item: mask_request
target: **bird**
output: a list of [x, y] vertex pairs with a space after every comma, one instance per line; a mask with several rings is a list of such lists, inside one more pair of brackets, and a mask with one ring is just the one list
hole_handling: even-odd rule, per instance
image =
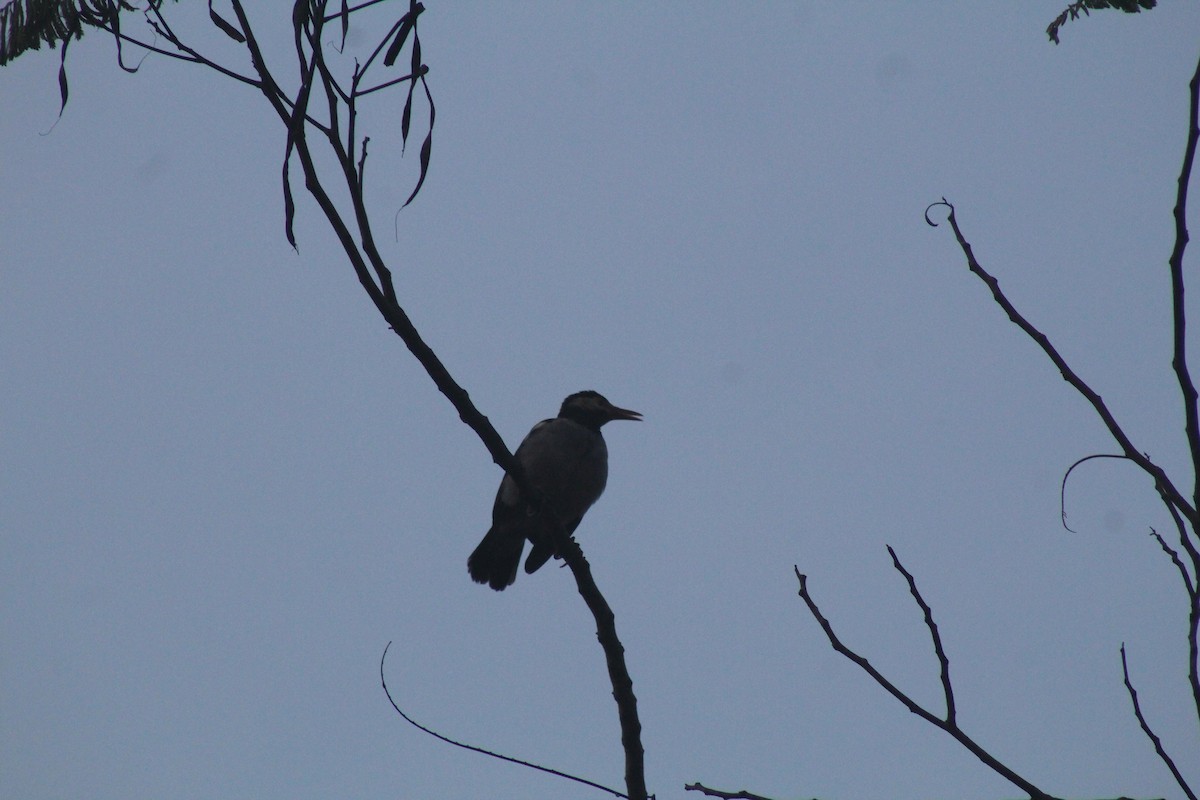
[[559, 536], [571, 536], [586, 512], [603, 493], [608, 478], [607, 448], [600, 430], [603, 425], [614, 420], [642, 421], [640, 413], [615, 406], [598, 392], [589, 390], [571, 394], [563, 400], [557, 417], [538, 422], [521, 442], [514, 455], [531, 487], [541, 494], [541, 498], [526, 498], [515, 480], [508, 473], [502, 479], [494, 501], [491, 527], [468, 559], [468, 571], [474, 581], [500, 592], [514, 583], [526, 539], [530, 540], [532, 547], [525, 564], [525, 572], [531, 574], [557, 555], [555, 543]]

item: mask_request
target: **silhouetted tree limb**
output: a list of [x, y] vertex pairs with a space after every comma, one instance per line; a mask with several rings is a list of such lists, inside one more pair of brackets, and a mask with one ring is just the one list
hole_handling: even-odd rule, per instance
[[1148, 10], [1156, 7], [1156, 0], [1078, 0], [1078, 2], [1073, 2], [1059, 15], [1049, 25], [1046, 32], [1051, 41], [1056, 44], [1060, 44], [1058, 33], [1061, 26], [1065, 24], [1068, 19], [1073, 20], [1077, 19], [1081, 14], [1090, 15], [1090, 10], [1116, 9], [1129, 13], [1137, 13], [1144, 9]]
[[43, 43], [53, 48], [60, 43], [66, 48], [71, 40], [81, 38], [85, 28], [115, 25], [121, 11], [133, 11], [134, 7], [123, 0], [12, 0], [0, 8], [0, 66], [31, 50], [38, 50]]
[[948, 668], [949, 663], [944, 651], [939, 633], [928, 605], [920, 594], [911, 575], [901, 564], [893, 549], [888, 546], [894, 566], [906, 579], [913, 597], [924, 613], [926, 625], [929, 630], [939, 662], [946, 706], [945, 716], [940, 717], [925, 708], [896, 686], [865, 658], [843, 643], [808, 591], [807, 576], [794, 567], [799, 586], [799, 595], [816, 621], [821, 627], [834, 650], [856, 664], [878, 684], [899, 701], [910, 711], [951, 736], [983, 763], [1028, 794], [1034, 800], [1053, 800], [1051, 796], [1014, 771], [982, 747], [957, 725], [952, 688]]
[[[1170, 547], [1155, 530], [1152, 535], [1180, 573], [1189, 607], [1188, 620], [1189, 679], [1195, 712], [1200, 716], [1200, 593], [1200, 547], [1197, 536], [1198, 517], [1196, 509], [1200, 506], [1200, 407], [1186, 352], [1186, 334], [1187, 322], [1183, 258], [1190, 238], [1187, 226], [1187, 199], [1200, 133], [1200, 64], [1199, 60], [1189, 83], [1189, 103], [1187, 132], [1173, 211], [1174, 225], [1174, 244], [1168, 261], [1173, 311], [1173, 351], [1172, 366], [1180, 391], [1183, 406], [1185, 435], [1192, 468], [1190, 503], [1162, 469], [1134, 445], [1096, 391], [1078, 376], [1044, 334], [1028, 321], [1013, 305], [1000, 288], [997, 280], [981, 266], [958, 224], [954, 207], [945, 198], [926, 209], [926, 222], [936, 227], [928, 212], [937, 205], [948, 208], [948, 219], [971, 272], [987, 285], [996, 304], [1002, 308], [1012, 322], [1035, 341], [1060, 372], [1065, 380], [1090, 403], [1122, 450], [1122, 456], [1134, 462], [1153, 479], [1156, 491], [1176, 526], [1181, 547], [1191, 563], [1190, 571], [1176, 550]], [[1150, 738], [1160, 758], [1190, 799], [1196, 796], [1143, 718], [1126, 669], [1126, 685], [1134, 702], [1135, 713], [1144, 733]], [[1125, 651], [1122, 645], [1122, 663], [1125, 668]]]
[[[538, 499], [503, 440], [417, 330], [399, 301], [390, 269], [377, 246], [364, 196], [368, 135], [358, 139], [357, 113], [359, 100], [406, 84], [407, 94], [400, 121], [401, 143], [405, 145], [412, 130], [414, 99], [423, 95], [429, 118], [418, 157], [420, 172], [406, 204], [417, 195], [428, 173], [436, 110], [427, 81], [428, 66], [422, 61], [418, 24], [424, 4], [409, 0], [405, 12], [373, 30], [384, 30], [367, 59], [356, 64], [348, 82], [343, 85], [326, 59], [325, 24], [340, 22], [343, 48], [351, 16], [382, 3], [372, 0], [351, 7], [344, 1], [337, 12], [329, 12], [329, 0], [296, 0], [292, 15], [293, 44], [300, 75], [299, 86], [289, 94], [273, 74], [241, 0], [229, 0], [234, 17], [228, 20], [209, 7], [211, 21], [221, 32], [245, 48], [254, 74], [248, 75], [211, 59], [187, 43], [171, 26], [160, 0], [150, 0], [143, 15], [159, 43], [151, 45], [121, 32], [115, 19], [107, 17], [89, 22], [112, 32], [118, 43], [134, 44], [149, 51], [203, 66], [258, 90], [276, 113], [286, 130], [281, 173], [284, 203], [285, 233], [291, 245], [296, 246], [293, 224], [295, 205], [291, 183], [293, 155], [305, 185], [340, 243], [360, 284], [387, 324], [396, 333], [501, 468], [514, 477], [526, 497]], [[598, 640], [603, 648], [617, 706], [626, 765], [627, 796], [633, 800], [646, 799], [642, 745], [635, 698], [611, 610], [592, 577], [582, 551], [573, 540], [560, 549], [575, 578], [578, 590], [595, 617]], [[392, 67], [406, 46], [410, 54], [407, 74], [393, 78], [371, 78], [378, 70]], [[336, 166], [332, 177], [317, 166], [330, 154]]]
[[770, 798], [743, 790], [735, 792], [728, 792], [708, 787], [698, 782], [697, 783], [687, 784], [684, 787], [686, 791], [698, 791], [705, 795], [713, 797], [722, 798], [722, 800], [772, 800]]
[[1147, 722], [1143, 715], [1137, 693], [1131, 681], [1128, 668], [1125, 645], [1121, 644], [1120, 653], [1125, 686], [1130, 698], [1136, 718], [1145, 735], [1150, 739], [1160, 759], [1167, 767], [1189, 800], [1197, 800], [1195, 795], [1169, 755], [1165, 750], [1160, 739], [1154, 732]]
[[628, 796], [616, 790], [598, 783], [564, 772], [453, 739], [429, 728], [416, 721], [400, 708], [389, 689], [384, 668], [387, 654], [392, 643], [390, 641], [382, 653], [380, 665], [380, 676], [382, 687], [389, 702], [393, 708], [406, 722], [434, 738], [454, 746], [567, 779], [595, 788], [621, 798], [628, 798]]
[[1059, 370], [1063, 378], [1091, 404], [1123, 451], [1124, 455], [1148, 473], [1155, 481], [1156, 488], [1164, 502], [1175, 505], [1194, 526], [1197, 518], [1195, 509], [1170, 480], [1165, 471], [1137, 448], [1119, 424], [1100, 395], [1081, 379], [1060, 354], [1047, 337], [1019, 312], [1000, 288], [998, 280], [984, 269], [975, 257], [971, 246], [962, 233], [952, 204], [943, 198], [927, 208], [925, 218], [927, 223], [936, 228], [938, 224], [929, 218], [929, 210], [938, 206], [949, 208], [948, 219], [961, 249], [966, 257], [970, 271], [979, 277], [990, 289], [994, 300], [1005, 312], [1013, 323], [1030, 337], [1044, 352]]
[[632, 689], [632, 683], [624, 658], [624, 648], [617, 635], [614, 614], [592, 578], [590, 567], [578, 543], [572, 537], [564, 537], [567, 541], [559, 543], [559, 551], [575, 578], [578, 590], [593, 615], [597, 629], [597, 637], [604, 651], [614, 699], [617, 704], [622, 733], [621, 737], [626, 759], [626, 786], [630, 798], [645, 798], [647, 794], [644, 775], [643, 750], [640, 737], [641, 727], [637, 712], [637, 701]]

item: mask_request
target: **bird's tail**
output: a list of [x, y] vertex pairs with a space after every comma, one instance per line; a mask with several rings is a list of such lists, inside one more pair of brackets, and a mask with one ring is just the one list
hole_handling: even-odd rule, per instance
[[515, 581], [525, 541], [524, 535], [505, 528], [493, 526], [470, 556], [468, 560], [468, 568], [471, 578], [478, 583], [485, 583], [495, 590], [500, 592]]

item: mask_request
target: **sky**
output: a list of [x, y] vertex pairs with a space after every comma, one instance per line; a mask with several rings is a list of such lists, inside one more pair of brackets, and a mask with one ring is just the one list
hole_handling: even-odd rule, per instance
[[[417, 200], [401, 210], [417, 175], [415, 147], [402, 159], [396, 133], [403, 95], [378, 94], [362, 119], [373, 135], [368, 180], [373, 220], [404, 308], [511, 447], [570, 392], [594, 388], [646, 420], [608, 425], [609, 488], [576, 533], [615, 614], [642, 717], [648, 788], [660, 798], [685, 796], [685, 782], [788, 798], [1009, 798], [1021, 793], [836, 655], [796, 594], [795, 566], [842, 638], [920, 702], [940, 711], [941, 685], [923, 619], [885, 550], [892, 545], [932, 606], [950, 659], [961, 725], [983, 746], [1045, 791], [1064, 797], [1181, 797], [1132, 715], [1118, 653], [1123, 642], [1145, 714], [1194, 786], [1200, 779], [1200, 733], [1186, 682], [1186, 602], [1176, 573], [1148, 533], [1172, 530], [1148, 480], [1127, 462], [1096, 459], [1075, 470], [1064, 494], [1071, 532], [1060, 524], [1060, 480], [1077, 458], [1116, 450], [1101, 422], [968, 271], [948, 226], [926, 226], [924, 208], [946, 196], [981, 262], [1105, 400], [1140, 449], [1190, 487], [1180, 399], [1170, 366], [1171, 213], [1186, 129], [1187, 85], [1200, 55], [1200, 5], [1169, 2], [1136, 17], [1108, 11], [1066, 25], [1058, 47], [1043, 32], [1065, 3], [429, 4], [419, 28], [438, 114], [429, 175]], [[118, 69], [111, 39], [95, 32], [70, 47], [70, 102], [58, 120], [57, 50], [26, 54], [0, 71], [0, 475], [0, 796], [31, 800], [145, 798], [600, 797], [594, 790], [444, 745], [401, 721], [379, 688], [380, 655], [398, 703], [417, 720], [453, 737], [621, 788], [624, 768], [616, 712], [592, 621], [567, 571], [547, 568], [498, 594], [469, 581], [464, 561], [486, 529], [500, 470], [372, 307], [299, 180], [295, 251], [285, 242], [280, 177], [285, 132], [260, 94], [201, 68], [150, 55], [133, 76]], [[177, 32], [234, 68], [250, 70], [244, 53], [211, 29], [202, 4], [168, 5]], [[287, 58], [289, 8], [256, 3], [256, 29], [275, 59]]]

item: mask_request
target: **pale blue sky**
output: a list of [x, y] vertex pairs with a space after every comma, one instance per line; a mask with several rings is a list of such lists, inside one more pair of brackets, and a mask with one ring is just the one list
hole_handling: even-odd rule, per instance
[[[646, 420], [607, 428], [611, 481], [577, 534], [616, 613], [642, 715], [649, 791], [676, 798], [690, 781], [784, 798], [1005, 798], [1019, 793], [836, 656], [796, 596], [793, 563], [844, 638], [917, 698], [936, 706], [941, 689], [922, 619], [884, 550], [893, 545], [932, 603], [950, 655], [963, 727], [1044, 791], [1071, 797], [1181, 796], [1136, 725], [1122, 684], [1118, 648], [1125, 641], [1146, 712], [1193, 782], [1200, 781], [1200, 737], [1186, 687], [1185, 604], [1173, 569], [1145, 534], [1170, 528], [1147, 480], [1121, 462], [1093, 462], [1076, 472], [1066, 495], [1075, 534], [1059, 526], [1059, 478], [1076, 458], [1114, 449], [1099, 421], [968, 273], [949, 229], [925, 226], [922, 210], [945, 194], [985, 266], [1109, 403], [1139, 446], [1188, 484], [1180, 405], [1170, 369], [1167, 260], [1189, 80], [1200, 52], [1200, 6], [1172, 1], [1138, 17], [1106, 12], [1069, 25], [1058, 48], [1042, 32], [1064, 2], [988, 4], [429, 4], [420, 28], [438, 113], [430, 178], [390, 231], [416, 171], [388, 142], [402, 97], [378, 97], [369, 174], [376, 221], [404, 303], [422, 333], [512, 446], [570, 392], [593, 387]], [[279, 174], [284, 132], [260, 95], [201, 69], [151, 56], [133, 77], [116, 68], [111, 40], [93, 33], [70, 48], [71, 103], [56, 127], [58, 52], [30, 53], [0, 71], [0, 369], [0, 743], [0, 796], [18, 798], [598, 797], [588, 789], [440, 745], [396, 718], [378, 687], [378, 656], [390, 640], [389, 679], [408, 712], [444, 733], [620, 787], [623, 771], [616, 715], [591, 621], [567, 572], [548, 568], [499, 595], [469, 581], [465, 558], [486, 529], [499, 470], [370, 305], [311, 201], [298, 193], [298, 255], [284, 241]], [[237, 46], [209, 32], [203, 4], [185, 4], [176, 30], [244, 68]], [[259, 5], [258, 30], [284, 56], [289, 5]]]

